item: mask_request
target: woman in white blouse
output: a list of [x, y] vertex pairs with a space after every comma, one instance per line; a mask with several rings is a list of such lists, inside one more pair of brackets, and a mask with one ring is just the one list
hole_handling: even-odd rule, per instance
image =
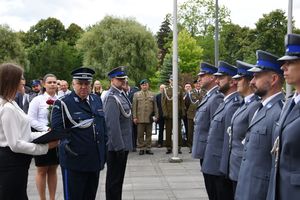
[[[51, 99], [53, 103], [57, 98], [56, 94], [57, 86], [57, 79], [55, 75], [51, 74], [44, 75], [43, 81], [45, 90], [44, 94], [37, 96], [30, 102], [29, 106], [28, 115], [31, 121], [31, 127], [38, 131], [50, 131], [50, 124], [49, 120], [50, 116], [49, 106], [53, 106], [48, 104]], [[46, 200], [46, 186], [48, 183], [48, 187], [50, 200], [54, 200], [56, 191], [57, 183], [57, 169], [59, 162], [57, 154], [57, 148], [50, 150], [46, 155], [38, 156], [34, 156], [35, 162], [36, 167], [37, 165], [36, 183], [39, 194], [41, 200]]]
[[31, 160], [31, 155], [39, 155], [46, 154], [48, 150], [57, 146], [58, 142], [52, 142], [48, 144], [36, 144], [30, 142], [43, 133], [32, 133], [31, 131], [29, 119], [23, 111], [17, 104], [14, 100], [17, 90], [21, 91], [24, 86], [21, 81], [23, 74], [22, 68], [16, 65], [7, 63], [0, 65], [0, 199], [21, 200], [27, 200], [27, 187], [28, 171]]

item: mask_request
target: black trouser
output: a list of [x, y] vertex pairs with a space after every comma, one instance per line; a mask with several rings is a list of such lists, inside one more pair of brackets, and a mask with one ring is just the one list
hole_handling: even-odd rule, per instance
[[232, 181], [224, 176], [218, 176], [215, 183], [216, 185], [217, 194], [218, 198], [216, 199], [221, 200], [234, 200], [233, 191], [232, 193], [233, 189]]
[[232, 181], [233, 189], [232, 187], [233, 191], [233, 198], [235, 195], [235, 193], [237, 185], [237, 181], [233, 181], [232, 179]]
[[61, 168], [63, 180], [64, 196], [64, 200], [94, 200], [96, 197], [98, 186], [100, 174], [100, 171], [85, 172], [66, 169], [62, 167]]
[[106, 200], [121, 200], [122, 198], [122, 189], [126, 168], [128, 153], [128, 151], [108, 151], [107, 156], [107, 164], [106, 185]]
[[28, 200], [27, 191], [28, 171], [32, 157], [28, 155], [17, 153], [12, 152], [9, 147], [0, 147], [0, 199], [6, 200]]
[[132, 135], [133, 149], [136, 149], [137, 145], [137, 125], [134, 123], [132, 123]]
[[[203, 174], [203, 175], [205, 186], [209, 199], [210, 200], [217, 200], [217, 196], [215, 186], [215, 182], [217, 178], [217, 176], [212, 175], [204, 173]], [[200, 159], [200, 164], [202, 167], [203, 160], [204, 159]]]
[[163, 141], [164, 127], [165, 121], [164, 123], [164, 118], [160, 118], [158, 121], [159, 128], [158, 143], [159, 144], [162, 146], [163, 146]]

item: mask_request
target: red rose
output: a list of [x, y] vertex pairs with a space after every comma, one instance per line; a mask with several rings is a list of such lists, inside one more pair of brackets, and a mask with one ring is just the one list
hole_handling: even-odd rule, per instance
[[53, 105], [55, 101], [56, 100], [50, 99], [49, 99], [45, 102], [49, 105]]

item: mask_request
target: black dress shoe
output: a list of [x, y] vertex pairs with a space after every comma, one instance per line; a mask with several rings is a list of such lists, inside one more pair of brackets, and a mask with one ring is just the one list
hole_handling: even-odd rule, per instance
[[182, 154], [182, 151], [180, 150], [178, 150], [178, 154]]
[[172, 150], [168, 149], [166, 153], [167, 154], [171, 154], [172, 152]]
[[139, 155], [143, 155], [144, 154], [144, 150], [140, 150], [139, 153]]
[[150, 150], [146, 150], [146, 152], [144, 153], [151, 155], [155, 154]]

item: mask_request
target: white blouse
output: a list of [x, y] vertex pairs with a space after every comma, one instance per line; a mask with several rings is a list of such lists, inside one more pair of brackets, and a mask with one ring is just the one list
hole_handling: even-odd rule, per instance
[[10, 147], [11, 150], [16, 153], [21, 153], [35, 155], [40, 155], [48, 153], [48, 144], [37, 144], [31, 143], [32, 140], [40, 136], [45, 133], [38, 132], [32, 133], [31, 130], [30, 121], [26, 114], [23, 111], [14, 101], [10, 102], [5, 102], [0, 96], [0, 147]]
[[28, 117], [30, 118], [31, 122], [31, 127], [32, 127], [38, 131], [47, 131], [49, 128], [48, 124], [49, 124], [48, 118], [49, 112], [48, 107], [50, 106], [45, 102], [49, 99], [57, 99], [57, 96], [52, 97], [48, 94], [45, 92], [44, 94], [34, 97], [32, 101], [30, 102], [28, 112]]

